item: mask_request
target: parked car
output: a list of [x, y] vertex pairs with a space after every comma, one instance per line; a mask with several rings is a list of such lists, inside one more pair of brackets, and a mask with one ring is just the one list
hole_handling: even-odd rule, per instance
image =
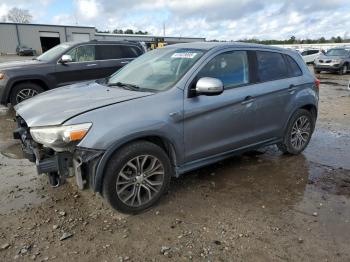
[[306, 64], [314, 63], [315, 59], [316, 59], [322, 54], [323, 54], [321, 50], [319, 49], [306, 49], [301, 52], [301, 55], [303, 59]]
[[117, 210], [128, 213], [137, 213], [154, 205], [168, 188], [171, 177], [177, 177], [187, 172], [237, 154], [264, 146], [276, 144], [283, 152], [295, 155], [301, 153], [307, 146], [313, 133], [317, 116], [319, 83], [310, 72], [298, 53], [268, 46], [238, 43], [211, 43], [207, 42], [170, 45], [147, 53], [136, 59], [106, 80], [75, 84], [44, 93], [18, 104], [15, 108], [17, 116], [18, 127], [13, 136], [22, 140], [25, 157], [36, 163], [38, 173], [47, 173], [52, 186], [59, 186], [62, 178], [75, 175], [79, 188], [89, 187], [98, 192]]
[[350, 49], [342, 48], [334, 48], [329, 50], [325, 53], [326, 54], [320, 56], [319, 58], [315, 60], [314, 71], [318, 74], [322, 71], [332, 72], [336, 72], [340, 74], [345, 74], [349, 71], [350, 67]]
[[0, 64], [0, 103], [5, 105], [9, 103], [14, 105], [24, 100], [47, 90], [85, 80], [89, 80], [103, 78], [109, 76], [135, 58], [144, 53], [140, 44], [131, 42], [99, 41], [94, 40], [87, 42], [69, 42], [61, 44], [49, 50], [38, 57], [34, 60], [10, 62]]
[[35, 50], [29, 47], [23, 46], [17, 46], [16, 50], [16, 54], [20, 56], [34, 56], [36, 52], [35, 51]]

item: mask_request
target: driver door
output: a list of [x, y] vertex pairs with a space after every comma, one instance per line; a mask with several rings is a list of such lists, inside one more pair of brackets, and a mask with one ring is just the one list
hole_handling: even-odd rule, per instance
[[55, 78], [57, 82], [57, 86], [61, 86], [70, 84], [81, 81], [87, 80], [91, 80], [99, 78], [98, 69], [100, 63], [96, 60], [95, 53], [95, 45], [82, 45], [69, 50], [66, 54], [72, 56], [72, 62], [64, 63], [58, 62], [56, 66]]
[[227, 152], [255, 142], [254, 138], [256, 115], [256, 104], [254, 98], [256, 91], [254, 85], [250, 85], [248, 51], [229, 51], [217, 55], [213, 58], [200, 70], [195, 79], [199, 79], [203, 77], [211, 77], [220, 79], [224, 84], [225, 91], [221, 94], [216, 96], [204, 96], [204, 95], [185, 98], [184, 107], [184, 125], [185, 161], [189, 162]]

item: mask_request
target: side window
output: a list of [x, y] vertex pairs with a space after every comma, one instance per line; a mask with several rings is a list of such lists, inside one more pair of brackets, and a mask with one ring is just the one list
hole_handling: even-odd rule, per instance
[[284, 60], [282, 55], [279, 53], [263, 51], [257, 51], [256, 54], [257, 58], [258, 72], [258, 77], [260, 82], [264, 82], [274, 80], [285, 78], [289, 77], [288, 76], [287, 68]]
[[290, 77], [294, 77], [301, 76], [302, 74], [302, 72], [299, 66], [291, 56], [287, 55], [285, 55], [287, 62], [287, 63], [289, 67], [289, 75]]
[[98, 45], [96, 46], [97, 52], [97, 60], [105, 60], [114, 59], [118, 59], [122, 58], [122, 53], [121, 46], [119, 45]]
[[66, 53], [69, 55], [72, 57], [72, 62], [84, 62], [95, 61], [95, 46], [93, 45], [84, 45], [86, 46], [81, 46], [74, 48]]
[[235, 87], [240, 85], [249, 83], [249, 69], [247, 53], [246, 51], [233, 51], [220, 54], [214, 58], [205, 65], [198, 74], [197, 77], [198, 79], [202, 77], [211, 77], [220, 79], [224, 84], [225, 88]]
[[316, 50], [310, 50], [309, 53], [310, 55], [315, 54], [316, 54], [320, 51]]
[[142, 53], [140, 49], [136, 47], [132, 46], [121, 46], [123, 58], [134, 58], [140, 56]]

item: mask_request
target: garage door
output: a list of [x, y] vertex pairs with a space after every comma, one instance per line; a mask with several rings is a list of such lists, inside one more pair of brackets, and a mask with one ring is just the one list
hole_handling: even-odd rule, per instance
[[84, 33], [74, 33], [72, 34], [73, 36], [73, 41], [77, 41], [82, 42], [91, 40], [90, 39], [90, 34]]
[[42, 37], [48, 37], [59, 38], [60, 36], [58, 32], [39, 32], [41, 38]]

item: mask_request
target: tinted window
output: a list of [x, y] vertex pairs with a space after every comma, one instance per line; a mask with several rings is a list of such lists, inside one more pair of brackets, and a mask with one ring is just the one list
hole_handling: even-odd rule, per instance
[[68, 52], [67, 51], [67, 55], [69, 55], [72, 57], [72, 61], [75, 62], [85, 62], [94, 61], [95, 59], [95, 46], [93, 45], [88, 45], [84, 46], [80, 46], [76, 48], [74, 48]]
[[249, 83], [249, 71], [248, 60], [246, 51], [234, 51], [232, 52], [227, 52], [219, 55], [214, 58], [203, 68], [201, 70], [198, 75], [198, 79], [202, 77], [211, 77], [220, 79], [224, 84], [225, 88], [233, 87], [244, 84]]
[[296, 77], [302, 75], [302, 72], [300, 68], [293, 58], [288, 55], [285, 56], [286, 58], [289, 69], [289, 76], [292, 77]]
[[286, 78], [288, 77], [287, 68], [284, 60], [282, 55], [278, 53], [271, 52], [257, 51], [256, 54], [257, 58], [258, 70], [258, 77], [261, 82], [269, 81], [279, 79]]
[[319, 53], [319, 51], [317, 50], [309, 50], [308, 53], [310, 55]]
[[96, 46], [97, 52], [97, 60], [101, 60], [118, 59], [123, 58], [121, 46], [117, 45], [98, 45]]
[[122, 46], [121, 49], [122, 47], [123, 58], [134, 58], [140, 56], [142, 53], [140, 49], [136, 47], [132, 46]]

